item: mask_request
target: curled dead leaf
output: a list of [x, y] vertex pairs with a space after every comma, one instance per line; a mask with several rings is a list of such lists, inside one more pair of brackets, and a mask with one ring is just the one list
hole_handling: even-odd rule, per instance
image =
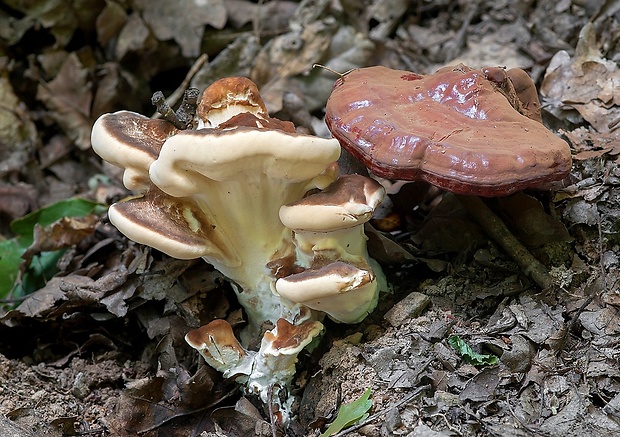
[[565, 51], [559, 51], [552, 59], [548, 67], [540, 89], [545, 109], [561, 119], [567, 119], [578, 124], [581, 117], [599, 132], [608, 132], [616, 128], [620, 115], [620, 95], [617, 91], [617, 85], [620, 81], [620, 70], [617, 63], [611, 60], [603, 58], [598, 46], [596, 31], [593, 24], [589, 23], [581, 30], [575, 53], [572, 57]]
[[25, 260], [21, 267], [22, 271], [28, 268], [34, 256], [45, 251], [53, 251], [67, 248], [78, 243], [94, 233], [96, 225], [99, 219], [96, 215], [89, 215], [82, 217], [65, 217], [46, 227], [36, 224], [33, 231], [34, 241], [21, 257]]
[[92, 95], [88, 69], [83, 66], [77, 54], [74, 52], [68, 55], [56, 77], [49, 83], [40, 83], [37, 90], [37, 98], [47, 105], [49, 114], [75, 143], [80, 149], [85, 150], [90, 147], [90, 134], [93, 122], [90, 117], [91, 111]]

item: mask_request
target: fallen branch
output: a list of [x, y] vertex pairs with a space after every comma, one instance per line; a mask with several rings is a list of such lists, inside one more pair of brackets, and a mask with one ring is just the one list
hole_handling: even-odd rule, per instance
[[548, 269], [530, 253], [527, 249], [510, 231], [502, 220], [494, 213], [490, 209], [479, 196], [455, 195], [468, 212], [490, 237], [504, 249], [507, 254], [511, 256], [525, 274], [529, 277], [540, 287], [544, 290], [556, 286], [554, 279], [549, 273]]

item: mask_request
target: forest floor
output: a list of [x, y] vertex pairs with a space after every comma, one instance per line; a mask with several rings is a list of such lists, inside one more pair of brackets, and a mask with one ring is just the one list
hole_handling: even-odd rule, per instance
[[[0, 244], [0, 287], [3, 305], [0, 314], [0, 436], [215, 436], [273, 435], [266, 413], [256, 399], [242, 397], [238, 387], [205, 365], [183, 339], [189, 328], [216, 318], [239, 318], [240, 311], [231, 287], [219, 273], [202, 261], [179, 261], [128, 240], [109, 223], [103, 207], [130, 194], [123, 186], [120, 171], [102, 162], [89, 146], [92, 123], [103, 113], [126, 109], [152, 116], [151, 94], [161, 90], [175, 105], [188, 85], [203, 89], [219, 77], [242, 75], [257, 82], [271, 116], [294, 121], [308, 132], [329, 136], [323, 121], [325, 104], [337, 75], [312, 66], [317, 63], [341, 72], [374, 64], [428, 75], [444, 65], [520, 67], [528, 72], [540, 90], [544, 124], [569, 143], [574, 160], [570, 177], [544, 190], [532, 190], [487, 202], [531, 253], [546, 266], [556, 285], [543, 290], [468, 216], [454, 197], [420, 184], [394, 184], [390, 190], [392, 226], [387, 232], [370, 231], [369, 253], [380, 262], [392, 287], [362, 324], [347, 326], [329, 322], [319, 348], [302, 356], [294, 386], [297, 416], [283, 436], [319, 435], [336, 416], [339, 405], [353, 401], [371, 388], [370, 417], [338, 436], [620, 436], [620, 168], [617, 163], [620, 152], [620, 13], [617, 1], [585, 0], [494, 1], [402, 0], [331, 1], [163, 0], [6, 1], [0, 7]], [[469, 356], [450, 344], [457, 337], [473, 348]], [[70, 218], [53, 223], [45, 217], [74, 209]], [[304, 105], [290, 105], [288, 95], [292, 92]]]

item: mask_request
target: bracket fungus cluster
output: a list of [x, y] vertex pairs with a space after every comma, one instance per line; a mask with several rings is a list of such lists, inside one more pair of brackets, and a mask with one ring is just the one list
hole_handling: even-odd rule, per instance
[[423, 180], [457, 195], [464, 206], [495, 240], [509, 252], [528, 276], [544, 289], [553, 286], [554, 282], [544, 266], [530, 254], [478, 197], [506, 196], [517, 191], [562, 179], [568, 175], [571, 167], [571, 153], [568, 144], [545, 128], [541, 121], [540, 104], [534, 83], [524, 70], [517, 69], [505, 70], [498, 67], [475, 69], [461, 65], [445, 67], [430, 75], [424, 75], [377, 66], [353, 70], [336, 81], [326, 107], [326, 124], [344, 148], [378, 176], [394, 180]]
[[[226, 78], [215, 82], [202, 93], [194, 119], [178, 123], [148, 118], [132, 112], [122, 111], [101, 116], [92, 129], [92, 147], [103, 159], [125, 169], [123, 180], [126, 187], [139, 193], [138, 197], [111, 205], [108, 218], [122, 232], [134, 241], [154, 247], [173, 257], [183, 259], [203, 258], [230, 279], [249, 322], [237, 341], [228, 322], [218, 320], [188, 333], [186, 339], [215, 368], [238, 381], [266, 401], [270, 392], [279, 408], [278, 419], [286, 423], [290, 400], [286, 394], [286, 387], [293, 377], [298, 353], [322, 330], [321, 317], [325, 314], [336, 320], [349, 323], [359, 321], [375, 307], [382, 278], [380, 267], [368, 257], [363, 226], [383, 197], [383, 188], [373, 180], [356, 175], [339, 177], [336, 162], [340, 153], [339, 141], [297, 133], [291, 123], [270, 118], [255, 84], [244, 78]], [[262, 341], [257, 352], [247, 348], [262, 336]]]

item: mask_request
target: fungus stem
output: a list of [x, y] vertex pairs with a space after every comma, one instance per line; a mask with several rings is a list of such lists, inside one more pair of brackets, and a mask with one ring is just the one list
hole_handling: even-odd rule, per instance
[[555, 281], [549, 273], [547, 268], [530, 253], [527, 249], [510, 231], [502, 220], [494, 213], [490, 209], [482, 199], [477, 196], [463, 195], [455, 195], [468, 212], [487, 234], [507, 252], [519, 266], [525, 274], [529, 277], [544, 290], [556, 286]]

